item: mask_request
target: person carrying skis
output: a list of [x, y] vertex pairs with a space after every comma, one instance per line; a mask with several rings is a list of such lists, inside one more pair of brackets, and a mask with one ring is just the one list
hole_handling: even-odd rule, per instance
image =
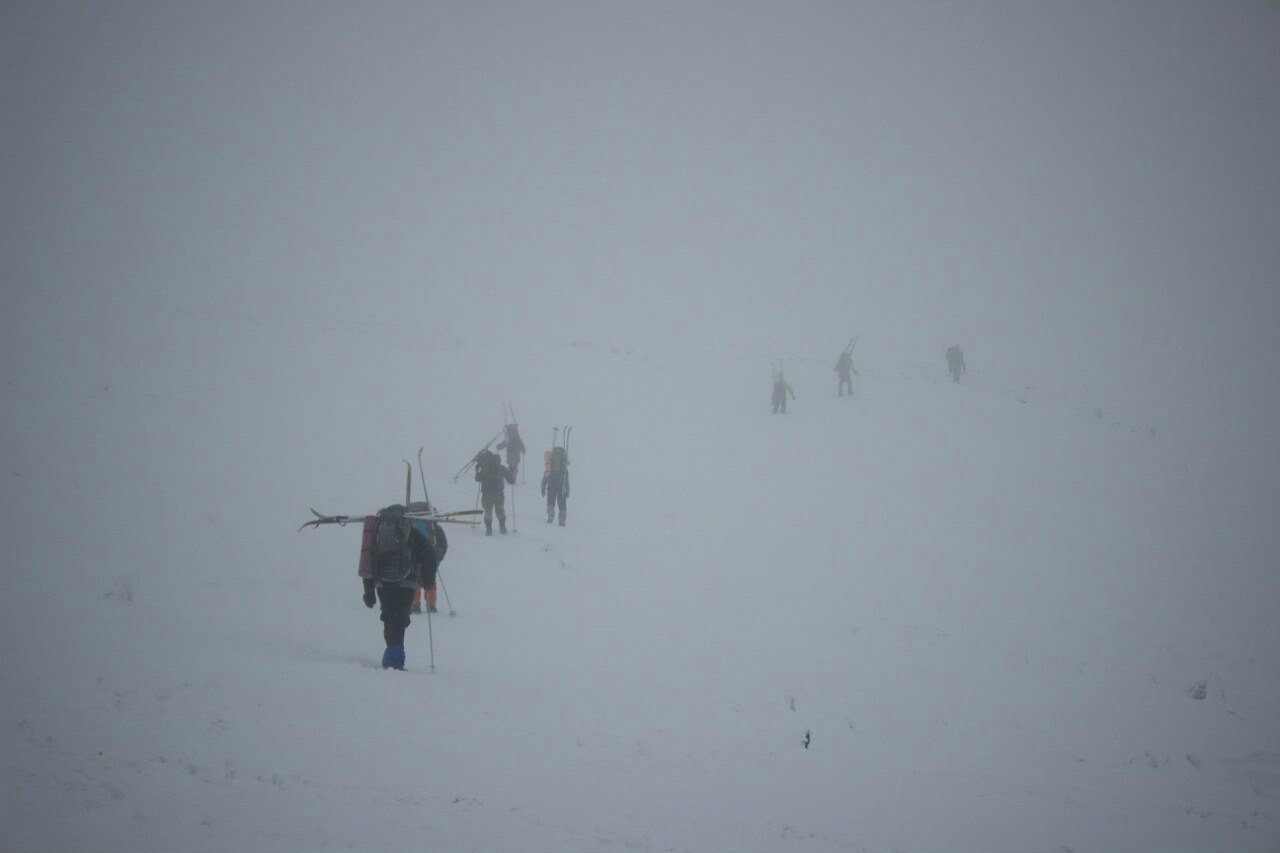
[[[428, 531], [437, 563], [442, 562], [447, 551], [448, 543], [443, 527], [437, 522], [432, 521], [429, 525]], [[434, 575], [430, 585], [425, 587], [427, 608], [427, 613], [437, 613], [437, 588]], [[420, 586], [415, 589], [411, 609], [411, 614], [421, 614], [423, 610], [422, 604], [424, 587]], [[429, 512], [433, 509], [429, 503], [423, 502], [414, 502], [409, 505], [409, 510], [413, 512]]]
[[360, 571], [363, 587], [363, 602], [368, 609], [380, 602], [385, 646], [382, 661], [383, 668], [403, 669], [405, 664], [404, 634], [411, 621], [411, 609], [416, 590], [420, 588], [434, 589], [439, 561], [432, 539], [432, 525], [422, 520], [405, 518], [405, 506], [396, 504], [382, 509], [376, 515], [366, 520], [361, 552]]
[[962, 350], [956, 345], [951, 345], [946, 352], [946, 357], [949, 371], [951, 374], [955, 383], [959, 383], [961, 374], [967, 371]]
[[541, 484], [541, 491], [547, 501], [547, 524], [553, 521], [557, 506], [559, 511], [559, 526], [565, 526], [567, 510], [566, 505], [570, 490], [567, 451], [564, 447], [554, 447], [550, 453], [550, 459]]
[[786, 413], [786, 402], [788, 393], [794, 401], [795, 397], [794, 391], [789, 383], [785, 378], [780, 368], [775, 375], [772, 394], [772, 399], [773, 413]]
[[477, 454], [475, 480], [480, 483], [486, 535], [492, 535], [492, 519], [495, 512], [498, 518], [500, 533], [507, 534], [506, 525], [504, 482], [514, 484], [516, 471], [503, 465], [498, 454], [492, 451], [484, 450]]
[[849, 390], [850, 396], [853, 393], [851, 375], [858, 375], [850, 351], [846, 350], [839, 358], [834, 368], [839, 377], [838, 396], [843, 396], [846, 386]]
[[506, 450], [506, 459], [507, 465], [514, 473], [518, 468], [526, 449], [518, 431], [518, 425], [513, 422], [505, 426], [505, 435], [503, 441], [496, 446], [497, 450]]

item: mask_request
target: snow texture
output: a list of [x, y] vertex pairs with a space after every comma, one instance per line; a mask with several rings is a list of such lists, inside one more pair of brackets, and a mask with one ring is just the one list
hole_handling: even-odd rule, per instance
[[[4, 314], [0, 440], [0, 850], [459, 850], [1063, 851], [1280, 849], [1280, 441], [1277, 437], [1277, 171], [1277, 11], [1260, 5], [1056, 7], [975, 4], [577, 5], [15, 4], [5, 6], [0, 161]], [[452, 525], [438, 614], [408, 628], [406, 672], [381, 670], [382, 629], [356, 578], [359, 525], [301, 530], [310, 509], [358, 515], [404, 499], [404, 464], [422, 446], [430, 500], [447, 511], [476, 506], [476, 483], [452, 476], [502, 424], [503, 401], [512, 402], [530, 455], [508, 498], [510, 535]], [[548, 525], [537, 483], [554, 428], [573, 424], [568, 526]], [[769, 412], [770, 366], [780, 361], [797, 394], [784, 416]], [[840, 398], [832, 364], [855, 333], [856, 394]], [[959, 343], [970, 368], [958, 385], [946, 374], [945, 349]]]

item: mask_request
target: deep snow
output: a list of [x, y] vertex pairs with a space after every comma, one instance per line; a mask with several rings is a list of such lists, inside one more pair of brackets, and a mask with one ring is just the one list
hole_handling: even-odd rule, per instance
[[[407, 3], [10, 1], [0, 17], [0, 850], [1072, 850], [1280, 850], [1280, 432], [1280, 286], [1280, 9], [1269, 3], [996, 4], [980, 2]], [[475, 483], [450, 478], [502, 423], [502, 401], [515, 404], [533, 468], [512, 492], [515, 534], [490, 538], [457, 527], [442, 578], [456, 613], [408, 629], [409, 672], [382, 672], [380, 623], [360, 602], [354, 527], [297, 531], [310, 509], [361, 514], [402, 498], [405, 460], [422, 447], [431, 499], [447, 509], [474, 507]], [[542, 522], [536, 470], [555, 426], [575, 426], [568, 527]], [[769, 414], [770, 363], [782, 359], [798, 396], [786, 417]], [[837, 399], [832, 363], [856, 333], [857, 398]], [[962, 345], [972, 371], [956, 386], [945, 377], [944, 350]]]
[[[426, 394], [397, 394], [403, 375], [360, 377], [405, 353], [402, 340], [368, 335], [359, 348], [370, 361], [322, 370], [260, 365], [277, 405], [239, 407], [184, 388], [128, 383], [39, 389], [12, 375], [4, 386], [18, 447], [47, 451], [9, 458], [5, 490], [9, 581], [3, 626], [5, 849], [510, 849], [1037, 849], [1273, 849], [1280, 835], [1280, 674], [1277, 670], [1271, 486], [1207, 458], [1178, 427], [1108, 419], [1054, 391], [987, 371], [977, 357], [960, 386], [947, 380], [941, 351], [915, 365], [882, 364], [864, 336], [856, 399], [835, 397], [835, 375], [821, 353], [787, 362], [798, 396], [785, 416], [769, 414], [767, 360], [749, 372], [742, 352], [715, 359], [570, 341], [479, 348], [465, 339], [410, 349], [415, 363], [505, 379], [531, 452], [527, 478], [513, 489], [516, 533], [489, 538], [455, 525], [442, 577], [457, 617], [438, 614], [430, 625], [437, 670], [430, 672], [428, 624], [417, 618], [408, 633], [409, 672], [382, 672], [380, 624], [359, 602], [357, 527], [296, 531], [311, 505], [337, 512], [367, 512], [402, 495], [404, 463], [424, 443], [431, 499], [449, 509], [474, 506], [475, 483], [449, 478], [501, 423], [501, 397], [480, 383], [443, 406]], [[575, 425], [568, 527], [545, 524], [536, 476], [554, 425]], [[256, 326], [249, 317], [235, 331], [249, 360], [258, 334], [314, 351], [323, 330]], [[549, 372], [573, 395], [536, 394], [538, 374]], [[351, 414], [362, 399], [388, 401], [381, 417]]]

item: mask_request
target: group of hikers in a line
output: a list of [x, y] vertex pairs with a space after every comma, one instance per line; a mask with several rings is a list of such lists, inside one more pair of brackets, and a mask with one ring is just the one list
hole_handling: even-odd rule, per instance
[[[833, 368], [838, 376], [838, 396], [853, 395], [853, 384], [852, 377], [859, 375], [852, 358], [852, 350], [857, 341], [856, 336], [838, 358]], [[786, 378], [779, 362], [773, 372], [772, 403], [772, 412], [786, 414], [787, 398], [795, 399], [795, 391]], [[959, 383], [961, 375], [967, 371], [963, 353], [959, 346], [951, 345], [946, 352], [948, 370], [954, 382]]]
[[[387, 506], [375, 516], [366, 516], [359, 569], [363, 587], [363, 603], [370, 608], [380, 602], [385, 646], [382, 667], [403, 670], [405, 662], [404, 635], [412, 613], [422, 613], [424, 593], [427, 613], [436, 613], [436, 588], [439, 566], [447, 551], [448, 542], [440, 522], [411, 516], [431, 512], [429, 503]], [[515, 423], [506, 425], [496, 450], [506, 450], [506, 461], [486, 445], [471, 461], [479, 488], [486, 535], [492, 535], [495, 515], [500, 534], [506, 534], [505, 485], [514, 483], [526, 449]], [[569, 485], [567, 428], [563, 447], [553, 439], [553, 448], [545, 453], [541, 493], [546, 499], [547, 523], [566, 524]], [[853, 377], [859, 375], [851, 355], [856, 336], [837, 359], [834, 369], [838, 376], [837, 396], [853, 395]], [[780, 361], [775, 369], [772, 398], [773, 412], [785, 414], [788, 397], [795, 400], [795, 391], [784, 376]], [[946, 350], [947, 369], [956, 384], [966, 369], [963, 353], [957, 345]]]
[[[369, 609], [380, 603], [385, 647], [382, 660], [383, 668], [403, 669], [405, 664], [404, 634], [413, 614], [423, 613], [424, 590], [427, 614], [437, 613], [436, 585], [440, 566], [449, 544], [439, 521], [413, 516], [431, 514], [432, 506], [426, 502], [388, 506], [365, 519], [359, 566], [363, 590], [362, 601]], [[474, 479], [479, 485], [486, 536], [493, 534], [493, 520], [496, 515], [500, 534], [506, 534], [505, 484], [514, 484], [525, 449], [516, 424], [506, 425], [496, 450], [506, 450], [506, 462], [486, 445], [464, 468], [475, 465]], [[553, 448], [546, 452], [541, 490], [546, 499], [548, 525], [558, 518], [560, 527], [566, 524], [569, 489], [567, 428], [564, 446], [553, 441]]]
[[[486, 535], [492, 535], [493, 517], [497, 517], [500, 533], [506, 535], [505, 484], [514, 484], [520, 463], [526, 450], [516, 424], [510, 423], [504, 429], [504, 438], [495, 448], [506, 451], [506, 464], [495, 451], [484, 448], [474, 458], [475, 471], [474, 480], [479, 483]], [[555, 522], [557, 509], [559, 526], [566, 526], [567, 501], [570, 491], [567, 444], [559, 445], [553, 438], [553, 448], [544, 454], [544, 473], [541, 484], [541, 493], [546, 499], [547, 523]]]

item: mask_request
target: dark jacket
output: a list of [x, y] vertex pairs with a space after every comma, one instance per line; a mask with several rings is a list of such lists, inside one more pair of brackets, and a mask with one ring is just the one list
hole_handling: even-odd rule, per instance
[[511, 469], [503, 465], [496, 453], [485, 451], [477, 459], [475, 479], [481, 486], [482, 495], [497, 495], [504, 493], [504, 483], [515, 483], [515, 474]]
[[780, 375], [774, 381], [772, 396], [772, 401], [774, 405], [785, 403], [785, 396], [789, 394], [792, 399], [795, 399], [794, 391], [788, 381]]
[[506, 438], [496, 446], [497, 451], [506, 448], [506, 458], [509, 466], [516, 467], [527, 450], [514, 425], [509, 425], [506, 430]]
[[567, 467], [563, 467], [544, 474], [541, 485], [541, 491], [544, 496], [558, 497], [562, 495], [567, 499], [569, 495], [569, 475]]
[[[447, 553], [448, 543], [444, 529], [438, 522], [432, 521], [429, 526], [430, 538], [437, 562], [441, 562]], [[409, 511], [417, 513], [429, 513], [433, 508], [429, 502], [423, 501], [416, 501], [406, 505]]]
[[834, 369], [839, 373], [842, 378], [849, 378], [851, 374], [857, 374], [851, 354], [846, 352], [841, 355], [836, 364]]
[[442, 555], [424, 531], [434, 527], [437, 531], [439, 526], [423, 521], [413, 522], [413, 531], [410, 538], [410, 543], [415, 571], [401, 586], [406, 586], [430, 588], [434, 586], [439, 563]]

